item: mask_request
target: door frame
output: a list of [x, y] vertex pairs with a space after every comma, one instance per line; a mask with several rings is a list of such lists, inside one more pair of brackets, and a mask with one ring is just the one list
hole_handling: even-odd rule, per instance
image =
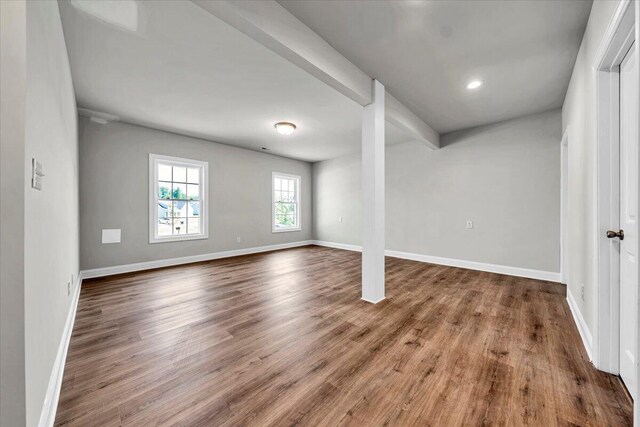
[[[594, 61], [595, 103], [595, 124], [596, 146], [594, 161], [595, 178], [594, 237], [595, 259], [593, 272], [596, 285], [596, 293], [594, 301], [595, 320], [593, 362], [598, 369], [615, 374], [619, 374], [619, 344], [620, 324], [619, 299], [620, 295], [619, 270], [619, 251], [615, 247], [620, 243], [606, 237], [606, 230], [619, 228], [619, 65], [633, 42], [637, 37], [635, 1], [629, 0], [620, 0], [602, 41]], [[640, 371], [636, 363], [636, 372]], [[639, 42], [635, 47], [637, 53]]]
[[561, 172], [560, 217], [560, 271], [561, 283], [567, 285], [569, 282], [569, 265], [568, 258], [569, 250], [568, 246], [569, 240], [568, 236], [569, 232], [568, 199], [569, 201], [568, 193], [569, 189], [568, 182], [569, 141], [570, 137], [570, 126], [567, 126], [561, 141]]

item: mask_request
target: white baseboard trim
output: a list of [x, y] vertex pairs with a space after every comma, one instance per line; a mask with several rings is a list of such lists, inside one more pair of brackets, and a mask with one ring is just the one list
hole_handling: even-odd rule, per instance
[[301, 241], [279, 244], [226, 251], [174, 258], [122, 265], [85, 270], [83, 270], [83, 278], [86, 279], [139, 271], [185, 264], [212, 260], [231, 257], [272, 251], [310, 245], [314, 242], [310, 240]]
[[[523, 268], [492, 264], [448, 258], [389, 250], [385, 250], [385, 255], [390, 257], [399, 258], [434, 264], [463, 268], [507, 275], [556, 282], [561, 282], [561, 274], [558, 272], [552, 272]], [[314, 241], [314, 245], [361, 252], [361, 246], [321, 241]]]
[[361, 246], [347, 244], [324, 241], [313, 240], [314, 245], [332, 248], [352, 251], [361, 252], [362, 252], [362, 250]]
[[557, 282], [561, 282], [561, 277], [559, 272], [552, 272], [516, 267], [500, 265], [448, 258], [410, 253], [390, 250], [386, 250], [385, 255], [392, 257], [406, 259], [423, 262], [482, 271], [527, 278]]
[[80, 272], [74, 285], [74, 292], [56, 357], [50, 378], [38, 426], [41, 427], [52, 427], [54, 424], [61, 388], [68, 349], [74, 325], [83, 277], [82, 272]]
[[372, 300], [362, 297], [361, 300], [372, 304], [377, 304], [382, 301], [385, 300], [385, 297], [383, 297], [377, 300]]
[[577, 305], [575, 300], [567, 286], [567, 302], [580, 335], [589, 358], [592, 363], [593, 361], [593, 354], [592, 350], [593, 346], [592, 337], [591, 333]]

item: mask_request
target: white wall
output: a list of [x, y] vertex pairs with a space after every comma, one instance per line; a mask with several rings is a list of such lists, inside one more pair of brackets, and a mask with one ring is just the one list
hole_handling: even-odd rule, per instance
[[[431, 152], [422, 144], [414, 142], [387, 147], [386, 154], [386, 248], [390, 250], [553, 272], [559, 272], [560, 166], [561, 117], [560, 109], [526, 117], [448, 134], [441, 137], [442, 148]], [[361, 223], [360, 157], [355, 155], [313, 164], [315, 239], [360, 246]], [[466, 229], [466, 220], [473, 220], [473, 230]]]
[[[116, 122], [102, 125], [81, 117], [80, 125], [81, 181], [80, 187], [81, 247], [81, 265], [83, 270], [121, 265], [308, 240], [312, 239], [311, 184], [311, 164], [299, 161], [128, 124]], [[149, 244], [148, 232], [148, 153], [181, 157], [209, 162], [209, 239]], [[271, 180], [273, 171], [301, 175], [302, 231], [271, 233]], [[122, 243], [101, 245], [101, 230], [105, 228], [120, 228], [122, 232]], [[235, 241], [239, 235], [242, 242]]]
[[0, 303], [0, 426], [19, 426], [25, 424], [24, 309], [24, 219], [23, 213], [25, 188], [23, 184], [24, 168], [24, 137], [26, 69], [26, 5], [24, 1], [0, 2], [0, 201]]
[[[594, 214], [595, 198], [594, 177], [596, 172], [594, 166], [596, 145], [595, 134], [595, 86], [593, 68], [595, 55], [618, 2], [614, 1], [595, 1], [593, 5], [582, 43], [576, 61], [568, 90], [562, 110], [562, 122], [563, 132], [569, 127], [568, 172], [568, 215], [569, 221], [568, 240], [569, 248], [568, 273], [569, 279], [568, 290], [572, 295], [592, 335], [595, 327], [594, 309], [595, 289], [594, 267], [596, 263], [594, 241]], [[582, 283], [585, 288], [583, 300], [580, 296]]]
[[[72, 298], [68, 293], [68, 284], [73, 274], [74, 282], [79, 270], [78, 170], [77, 122], [75, 98], [57, 1], [28, 1], [26, 6], [27, 18], [27, 76], [24, 174], [23, 183], [25, 190], [24, 218], [25, 224], [25, 333], [26, 425], [32, 426], [38, 423]], [[31, 188], [31, 158], [36, 158], [42, 163], [45, 175], [41, 192]]]

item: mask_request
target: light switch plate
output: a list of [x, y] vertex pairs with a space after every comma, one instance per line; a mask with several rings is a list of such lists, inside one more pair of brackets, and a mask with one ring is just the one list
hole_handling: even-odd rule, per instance
[[42, 168], [42, 164], [34, 158], [32, 158], [32, 172], [31, 185], [33, 189], [41, 190], [42, 186], [42, 178], [44, 175]]
[[121, 229], [103, 229], [102, 232], [102, 244], [106, 244], [119, 243], [121, 242]]

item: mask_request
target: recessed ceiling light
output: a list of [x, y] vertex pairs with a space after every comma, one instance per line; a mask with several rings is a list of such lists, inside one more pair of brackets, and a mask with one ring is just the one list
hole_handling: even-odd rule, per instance
[[282, 135], [289, 135], [293, 133], [297, 126], [292, 123], [286, 122], [279, 122], [274, 125], [274, 126], [278, 132]]
[[483, 82], [480, 80], [473, 80], [469, 82], [466, 87], [468, 89], [476, 89], [482, 86]]

